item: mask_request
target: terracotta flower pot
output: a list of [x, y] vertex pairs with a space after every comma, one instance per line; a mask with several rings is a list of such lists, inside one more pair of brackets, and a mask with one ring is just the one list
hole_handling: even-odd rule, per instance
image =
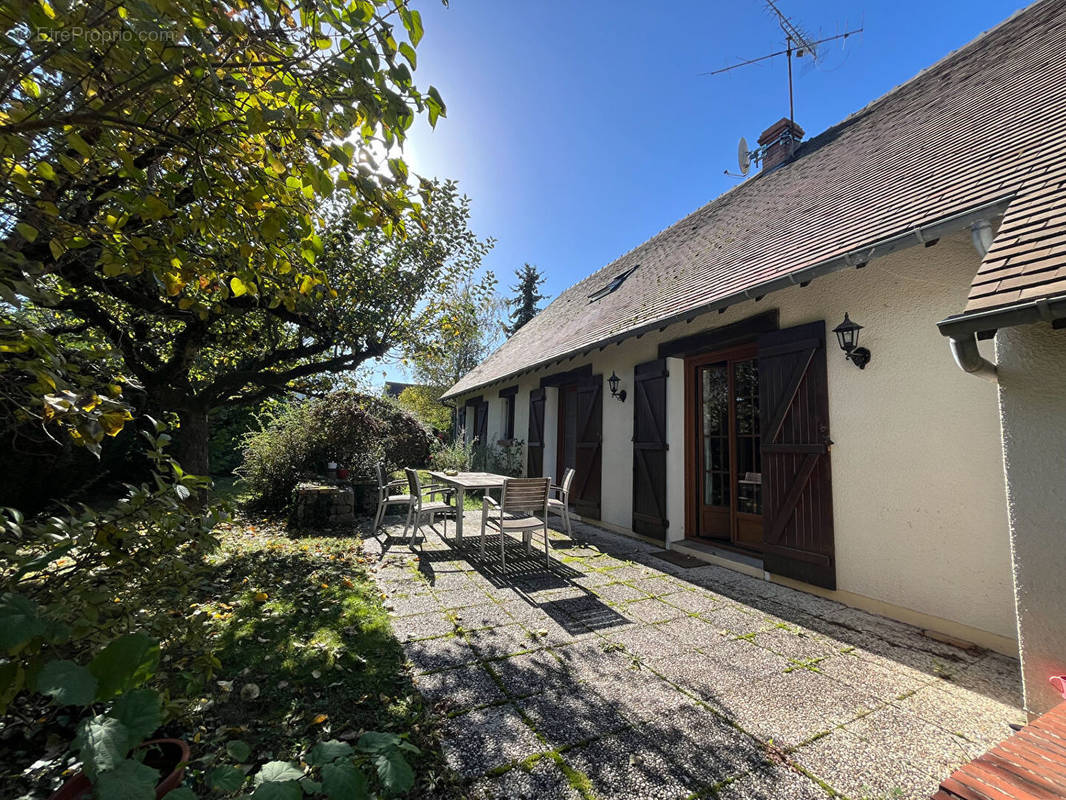
[[[186, 764], [190, 759], [191, 753], [188, 744], [182, 740], [166, 738], [146, 741], [135, 749], [140, 750], [151, 748], [144, 760], [145, 764], [160, 771], [163, 779], [156, 785], [156, 799], [161, 800], [166, 794], [179, 786], [183, 780]], [[51, 796], [50, 800], [89, 800], [93, 794], [91, 784], [85, 773], [79, 772], [65, 783]]]

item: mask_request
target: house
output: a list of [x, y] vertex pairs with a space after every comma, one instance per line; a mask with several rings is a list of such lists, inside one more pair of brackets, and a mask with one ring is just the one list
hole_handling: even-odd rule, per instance
[[797, 123], [781, 119], [760, 136], [761, 171], [572, 287], [444, 395], [485, 422], [490, 439], [510, 430], [525, 438], [527, 473], [560, 477], [568, 467], [577, 470], [571, 501], [576, 514], [607, 528], [1009, 654], [1022, 653], [1027, 707], [1041, 711], [1054, 699], [1044, 689], [1049, 671], [1066, 671], [1066, 539], [1066, 335], [1055, 328], [1066, 315], [1066, 22], [1066, 2], [1050, 0], [1032, 5], [822, 134], [808, 140]]
[[395, 399], [399, 397], [405, 389], [419, 386], [419, 384], [389, 381], [385, 381], [383, 388], [383, 392], [384, 396]]

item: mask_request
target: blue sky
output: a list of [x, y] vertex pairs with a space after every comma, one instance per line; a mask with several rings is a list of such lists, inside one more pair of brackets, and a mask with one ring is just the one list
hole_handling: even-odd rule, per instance
[[[437, 2], [420, 3], [426, 34], [418, 49], [417, 83], [436, 85], [447, 104], [448, 116], [433, 130], [421, 122], [414, 129], [406, 156], [419, 174], [458, 179], [461, 190], [472, 198], [473, 230], [498, 242], [484, 265], [496, 273], [504, 289], [513, 282], [513, 270], [528, 260], [546, 274], [545, 293], [552, 297], [734, 185], [738, 180], [722, 173], [736, 170], [737, 141], [743, 134], [752, 145], [764, 129], [788, 113], [787, 73], [784, 57], [712, 77], [699, 74], [783, 48], [783, 34], [761, 0], [676, 0], [670, 4], [613, 0], [453, 0], [447, 9]], [[873, 0], [867, 3], [778, 1], [779, 8], [816, 39], [862, 25], [864, 33], [822, 48], [822, 65], [814, 68], [802, 58], [794, 62], [795, 117], [809, 137], [818, 134], [1010, 15], [1022, 5], [1016, 0]], [[405, 380], [398, 364], [376, 365], [375, 379]]]

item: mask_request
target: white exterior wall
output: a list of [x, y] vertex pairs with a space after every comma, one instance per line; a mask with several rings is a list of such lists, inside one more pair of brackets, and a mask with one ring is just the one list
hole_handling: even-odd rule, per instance
[[[928, 248], [917, 246], [874, 261], [866, 269], [841, 272], [752, 301], [635, 338], [522, 377], [517, 402], [516, 433], [525, 439], [529, 390], [544, 376], [591, 363], [595, 375], [619, 374], [622, 388], [633, 394], [633, 366], [656, 358], [659, 343], [738, 321], [776, 306], [782, 328], [820, 320], [826, 321], [837, 592], [844, 602], [867, 597], [869, 608], [1008, 651], [1016, 638], [996, 388], [959, 371], [934, 323], [961, 309], [979, 260], [965, 233]], [[633, 403], [613, 400], [604, 383], [602, 519], [613, 526], [631, 529]], [[672, 541], [684, 536], [683, 361], [672, 358], [668, 383], [668, 482], [669, 536]], [[872, 361], [862, 372], [845, 359], [830, 331], [847, 313], [863, 327], [859, 343], [872, 351]], [[547, 390], [545, 465], [554, 464], [555, 390]]]
[[1066, 346], [1066, 331], [1057, 331], [1045, 323], [1000, 330], [996, 338], [1003, 440], [1003, 458], [1005, 467], [1025, 705], [1030, 713], [1043, 713], [1063, 699], [1048, 683], [1048, 676], [1066, 674], [1066, 543]]
[[492, 392], [485, 395], [488, 405], [487, 434], [489, 440], [483, 444], [494, 447], [499, 440], [503, 438], [505, 419], [506, 402], [504, 398], [498, 397], [498, 390]]

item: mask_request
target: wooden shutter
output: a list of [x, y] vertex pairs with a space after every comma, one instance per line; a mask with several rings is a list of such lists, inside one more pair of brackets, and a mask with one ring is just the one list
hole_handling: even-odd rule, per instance
[[530, 391], [527, 445], [527, 476], [534, 477], [543, 476], [544, 428], [545, 394], [544, 388], [537, 388]]
[[475, 434], [478, 438], [479, 447], [486, 448], [490, 445], [487, 439], [487, 429], [488, 413], [489, 407], [487, 402], [479, 403], [475, 408]]
[[571, 500], [576, 512], [582, 516], [599, 520], [601, 512], [602, 397], [603, 375], [595, 375], [579, 385], [576, 392], [577, 415], [577, 434], [575, 468], [575, 476], [571, 492]]
[[633, 515], [632, 528], [635, 533], [665, 541], [668, 524], [666, 501], [667, 420], [666, 407], [667, 370], [665, 358], [635, 366], [634, 375], [633, 406], [634, 420], [633, 449]]
[[836, 589], [830, 469], [828, 401], [824, 321], [764, 334], [759, 340], [760, 420], [761, 437], [764, 534], [764, 566], [767, 571], [831, 589]]

